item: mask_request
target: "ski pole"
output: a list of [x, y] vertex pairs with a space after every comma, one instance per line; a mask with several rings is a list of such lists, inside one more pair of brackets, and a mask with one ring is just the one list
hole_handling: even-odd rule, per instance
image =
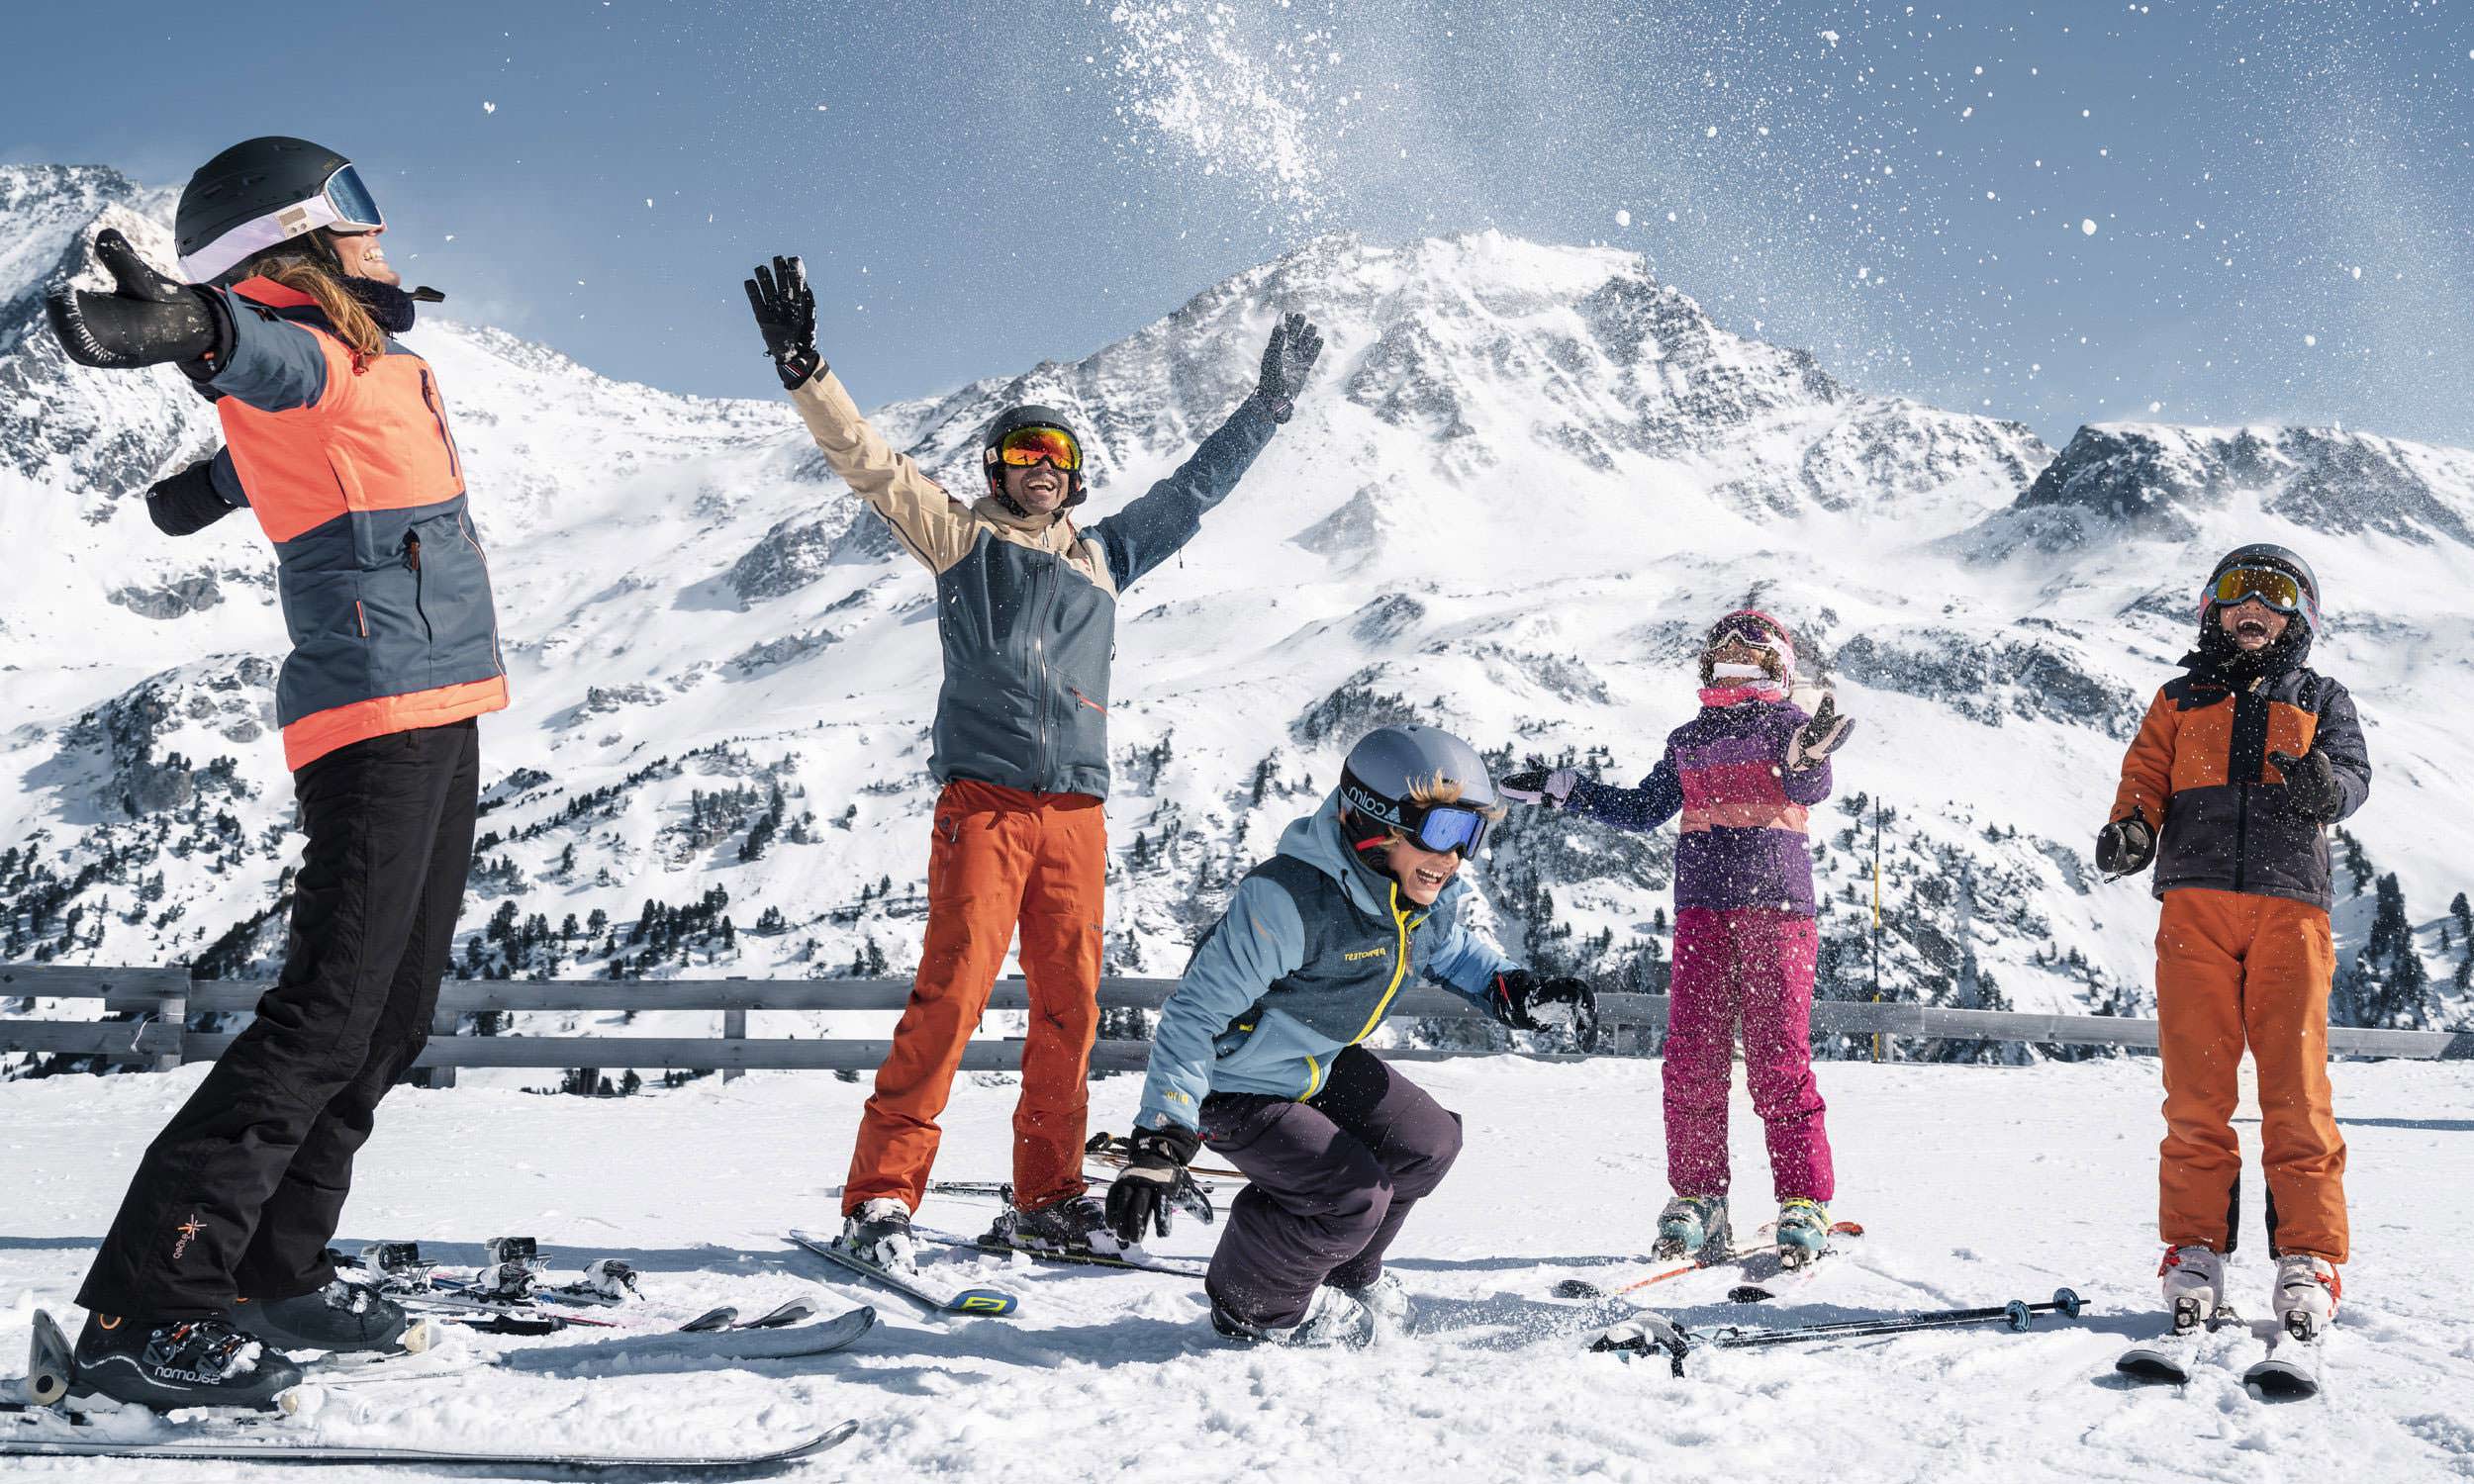
[[1887, 1319], [1845, 1321], [1767, 1330], [1747, 1331], [1731, 1327], [1707, 1334], [1702, 1343], [1718, 1347], [1750, 1347], [1823, 1340], [1858, 1338], [2000, 1321], [2014, 1333], [2030, 1330], [2035, 1314], [2057, 1312], [2075, 1318], [2085, 1305], [2075, 1292], [2064, 1287], [2048, 1302], [2032, 1304], [2014, 1300], [2002, 1306], [1952, 1310]]
[[1684, 1358], [1695, 1345], [1723, 1348], [1760, 1347], [1779, 1345], [1871, 1338], [1998, 1321], [2016, 1333], [2030, 1329], [2035, 1314], [2056, 1312], [2075, 1318], [2085, 1306], [2076, 1292], [2062, 1287], [2051, 1301], [2034, 1304], [2014, 1300], [1999, 1307], [1955, 1310], [1887, 1320], [1839, 1322], [1777, 1330], [1748, 1332], [1732, 1327], [1714, 1332], [1692, 1333], [1648, 1310], [1602, 1335], [1589, 1346], [1593, 1351], [1638, 1354], [1665, 1353], [1674, 1376], [1684, 1376]]

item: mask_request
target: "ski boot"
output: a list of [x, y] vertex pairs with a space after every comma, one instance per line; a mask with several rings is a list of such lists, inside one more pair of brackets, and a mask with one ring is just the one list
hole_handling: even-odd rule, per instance
[[2333, 1321], [2341, 1296], [2341, 1283], [2335, 1265], [2310, 1253], [2284, 1253], [2278, 1259], [2272, 1305], [2278, 1325], [2284, 1333], [2306, 1344], [2314, 1341]]
[[1826, 1205], [1811, 1198], [1786, 1199], [1781, 1205], [1774, 1233], [1778, 1258], [1782, 1270], [1800, 1268], [1819, 1258], [1826, 1250], [1831, 1224]]
[[1415, 1305], [1395, 1276], [1385, 1271], [1367, 1285], [1353, 1287], [1336, 1283], [1329, 1285], [1333, 1291], [1353, 1299], [1367, 1310], [1377, 1327], [1396, 1333], [1405, 1332], [1414, 1320]]
[[1669, 1200], [1659, 1216], [1658, 1237], [1650, 1252], [1654, 1259], [1668, 1259], [1691, 1254], [1710, 1260], [1721, 1260], [1731, 1252], [1732, 1238], [1724, 1195], [1696, 1197], [1677, 1195]]
[[428, 1348], [433, 1337], [429, 1325], [411, 1321], [404, 1308], [371, 1286], [336, 1277], [321, 1288], [284, 1299], [258, 1301], [242, 1298], [234, 1309], [235, 1326], [275, 1351], [417, 1352]]
[[1103, 1205], [1086, 1192], [1032, 1211], [1007, 1206], [981, 1240], [981, 1246], [1076, 1253], [1117, 1254], [1125, 1250], [1110, 1231]]
[[917, 1277], [915, 1242], [910, 1232], [910, 1210], [899, 1200], [886, 1197], [872, 1198], [845, 1219], [843, 1230], [836, 1244], [863, 1261], [904, 1277]]
[[273, 1408], [279, 1395], [301, 1383], [302, 1368], [237, 1328], [221, 1313], [194, 1320], [165, 1320], [150, 1326], [143, 1318], [90, 1314], [74, 1349], [74, 1375], [69, 1395], [102, 1398], [163, 1412], [196, 1407]]
[[2167, 1249], [2159, 1268], [2164, 1304], [2170, 1316], [2173, 1335], [2188, 1335], [2215, 1321], [2225, 1307], [2223, 1255], [2203, 1246], [2186, 1245]]
[[1350, 1292], [1330, 1287], [1316, 1288], [1304, 1316], [1297, 1323], [1284, 1327], [1268, 1327], [1236, 1317], [1214, 1299], [1211, 1306], [1211, 1322], [1216, 1334], [1239, 1344], [1306, 1347], [1364, 1348], [1374, 1338], [1375, 1316]]

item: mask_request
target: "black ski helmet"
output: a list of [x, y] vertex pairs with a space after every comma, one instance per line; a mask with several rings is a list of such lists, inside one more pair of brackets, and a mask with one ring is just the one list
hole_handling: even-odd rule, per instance
[[1379, 727], [1356, 742], [1344, 762], [1339, 791], [1339, 803], [1345, 809], [1377, 824], [1407, 829], [1416, 792], [1442, 783], [1459, 786], [1457, 803], [1477, 810], [1491, 810], [1500, 804], [1482, 758], [1467, 742], [1440, 728], [1415, 723]]
[[180, 197], [175, 223], [176, 248], [192, 281], [215, 281], [266, 248], [340, 222], [363, 228], [380, 225], [373, 202], [347, 157], [310, 140], [271, 135], [245, 140], [219, 153], [194, 173]]
[[[990, 423], [983, 436], [983, 463], [989, 494], [1011, 507], [1011, 502], [1004, 492], [999, 446], [1005, 434], [1027, 427], [1050, 427], [1063, 432], [1075, 440], [1078, 449], [1083, 447], [1083, 441], [1058, 410], [1040, 405], [1020, 405], [1000, 414]], [[1060, 509], [1082, 504], [1087, 494], [1081, 470], [1069, 471], [1069, 491]]]
[[2230, 570], [2247, 567], [2264, 567], [2282, 571], [2295, 580], [2301, 589], [2304, 602], [2302, 613], [2306, 626], [2316, 635], [2320, 625], [2321, 591], [2313, 571], [2302, 557], [2288, 548], [2270, 543], [2253, 543], [2236, 549], [2220, 559], [2211, 572], [2204, 592], [2200, 617], [2203, 630], [2210, 621], [2217, 603], [2215, 592], [2218, 581]]

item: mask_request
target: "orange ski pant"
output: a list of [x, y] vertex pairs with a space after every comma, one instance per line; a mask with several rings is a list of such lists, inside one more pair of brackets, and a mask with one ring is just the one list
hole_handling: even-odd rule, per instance
[[2246, 1045], [2257, 1067], [2268, 1235], [2274, 1253], [2307, 1252], [2340, 1264], [2347, 1259], [2348, 1230], [2342, 1184], [2346, 1151], [2334, 1120], [2327, 1065], [2327, 1017], [2334, 960], [2329, 913], [2311, 902], [2215, 889], [2174, 887], [2165, 893], [2157, 939], [2157, 996], [2167, 1132], [2160, 1149], [2160, 1235], [2165, 1243], [2233, 1252], [2238, 1228], [2240, 1152], [2232, 1123], [2238, 1097], [2238, 1067]]
[[923, 955], [908, 1001], [867, 1102], [843, 1198], [845, 1215], [872, 1198], [892, 1197], [917, 1209], [939, 1145], [938, 1116], [1016, 931], [1031, 1009], [1021, 1062], [1022, 1085], [1014, 1117], [1013, 1181], [1017, 1206], [1033, 1211], [1083, 1193], [1089, 1059], [1096, 1032], [1105, 866], [1105, 825], [1101, 799], [1082, 794], [1042, 794], [959, 779], [946, 785], [936, 808], [928, 874], [929, 911]]

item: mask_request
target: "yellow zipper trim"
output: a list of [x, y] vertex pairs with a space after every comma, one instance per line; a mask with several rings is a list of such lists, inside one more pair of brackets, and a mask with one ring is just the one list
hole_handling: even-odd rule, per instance
[[1412, 925], [1405, 912], [1400, 910], [1397, 882], [1389, 885], [1389, 903], [1398, 933], [1398, 943], [1393, 975], [1383, 995], [1367, 1023], [1348, 1044], [1354, 1045], [1363, 1041], [1380, 1025], [1390, 1003], [1403, 982], [1409, 957], [1409, 934]]
[[1316, 1058], [1309, 1054], [1305, 1058], [1308, 1067], [1309, 1077], [1307, 1089], [1296, 1101], [1303, 1101], [1310, 1099], [1319, 1089], [1322, 1076], [1320, 1064]]

